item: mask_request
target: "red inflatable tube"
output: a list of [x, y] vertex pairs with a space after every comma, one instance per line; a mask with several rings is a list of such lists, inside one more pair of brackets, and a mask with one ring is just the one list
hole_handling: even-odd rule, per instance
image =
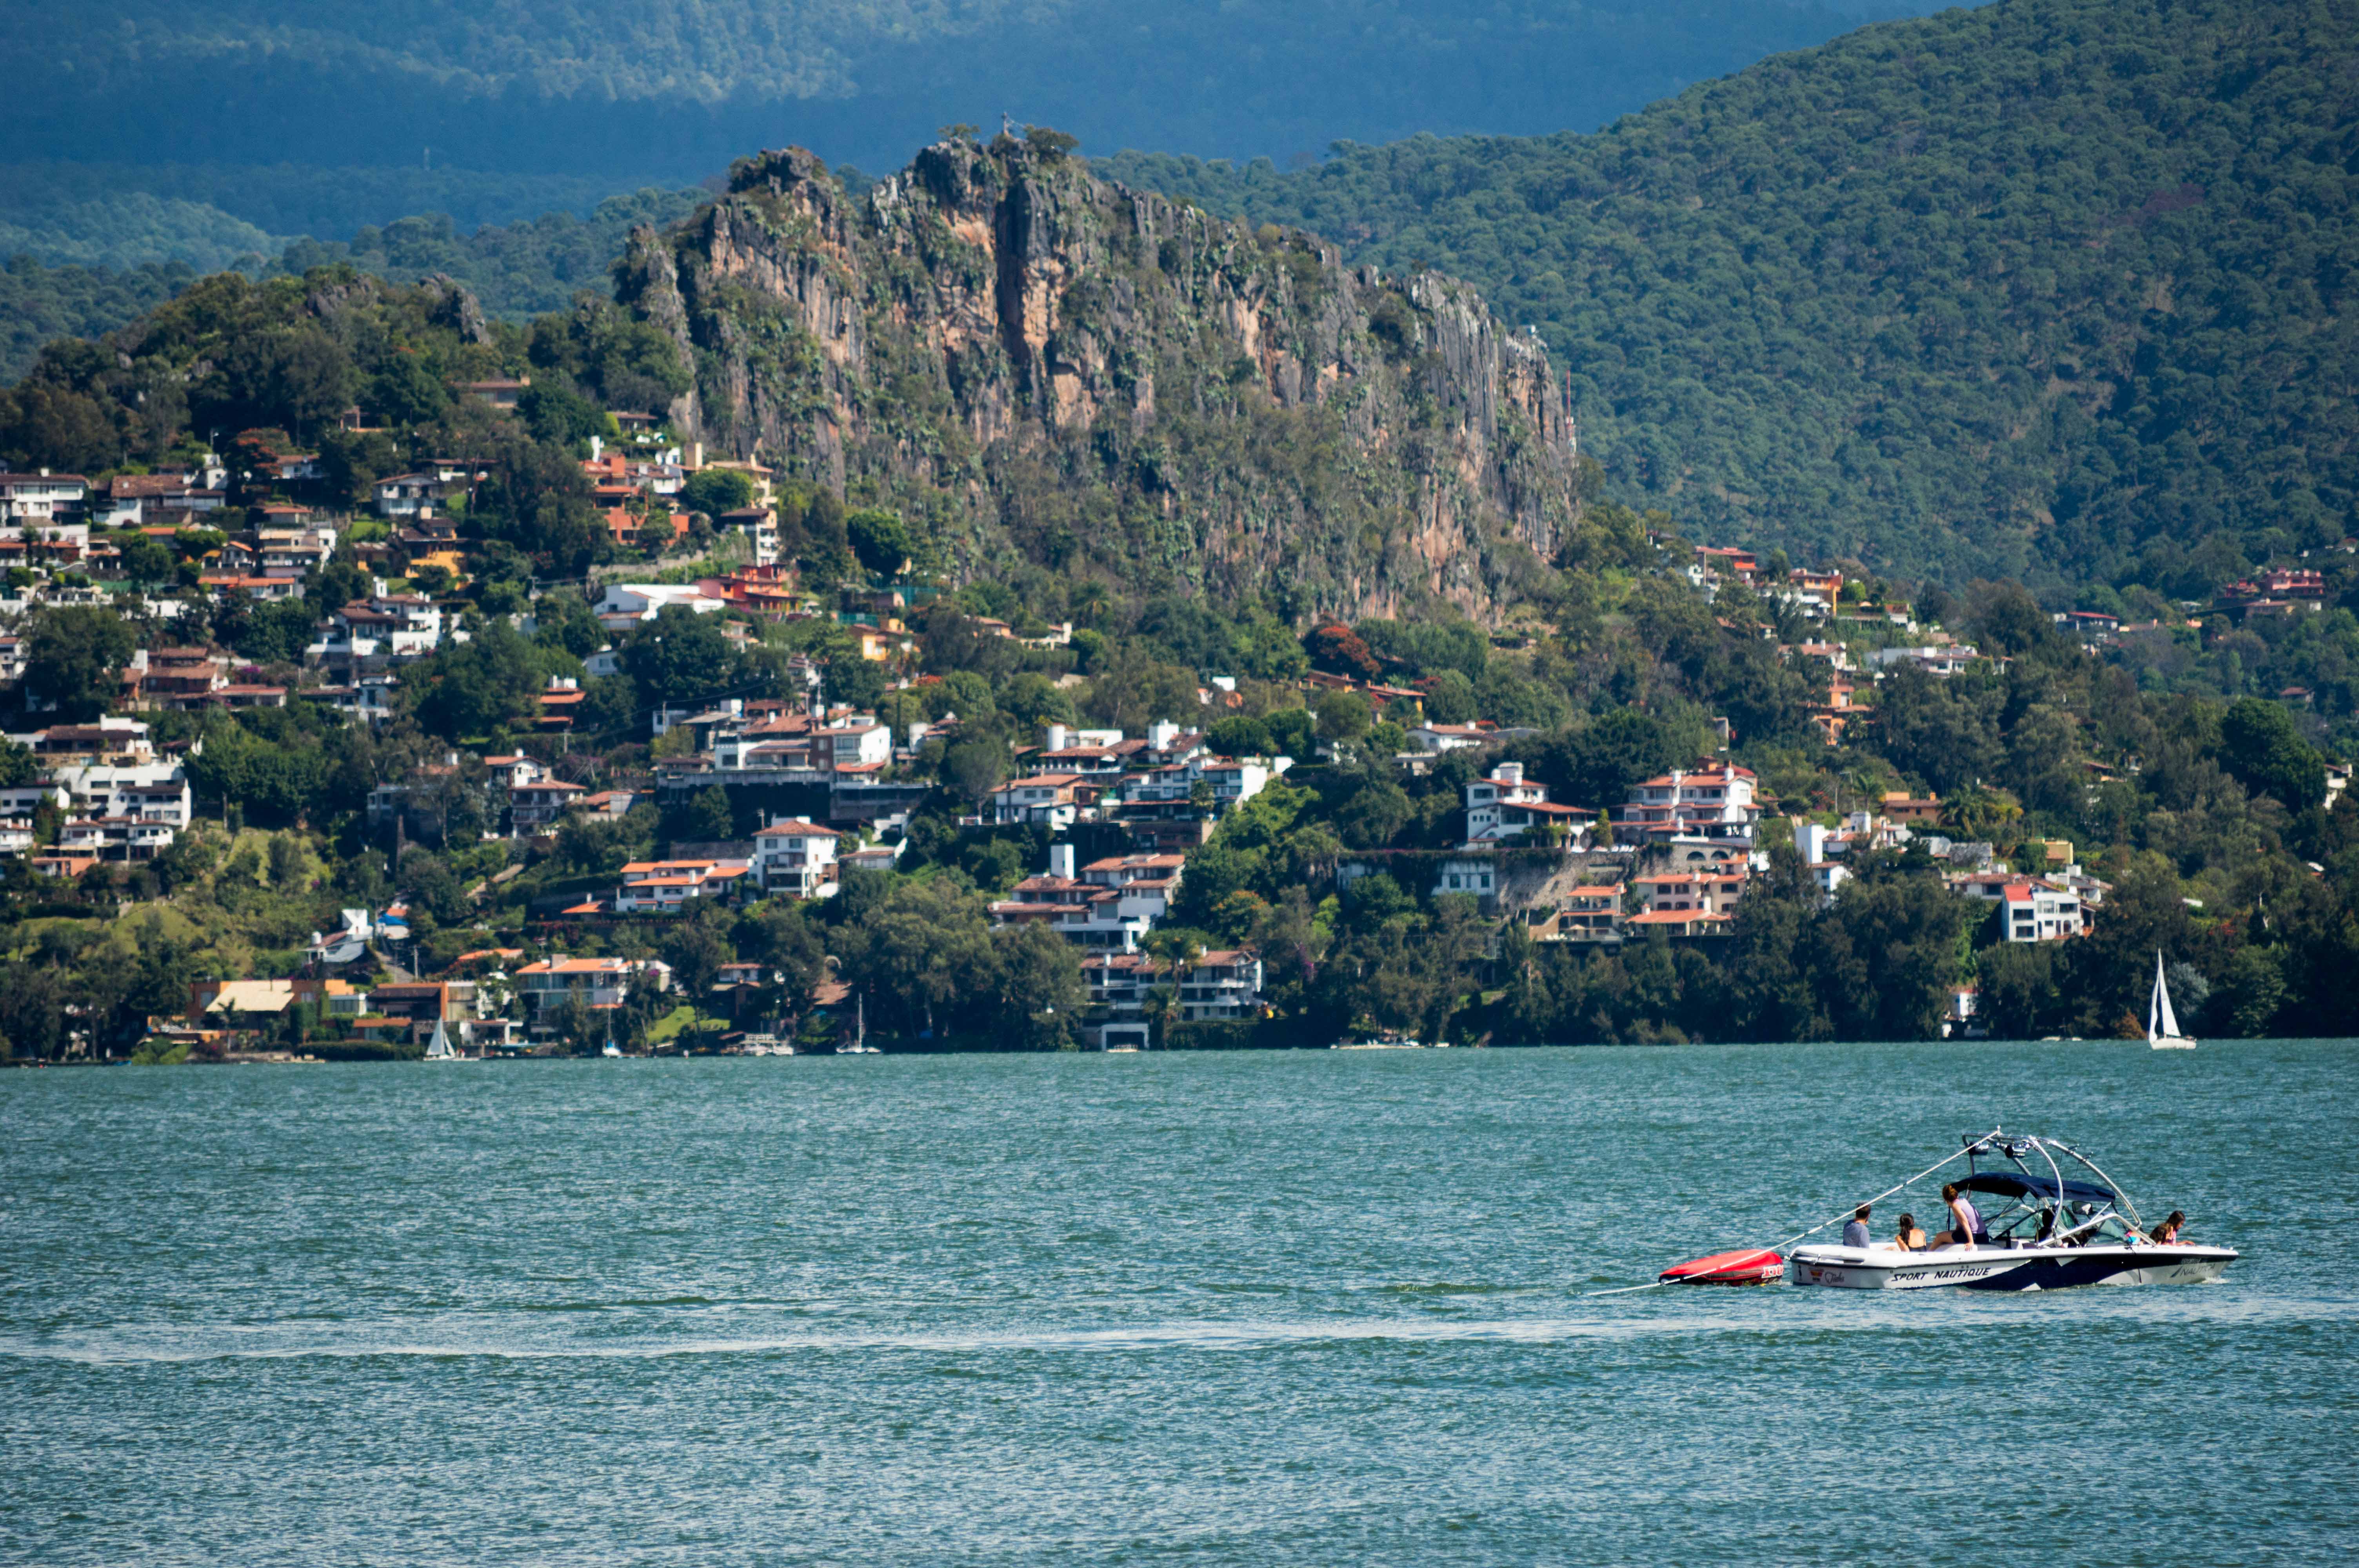
[[1737, 1285], [1777, 1283], [1783, 1277], [1784, 1260], [1778, 1252], [1765, 1248], [1728, 1251], [1681, 1262], [1660, 1272], [1659, 1282]]

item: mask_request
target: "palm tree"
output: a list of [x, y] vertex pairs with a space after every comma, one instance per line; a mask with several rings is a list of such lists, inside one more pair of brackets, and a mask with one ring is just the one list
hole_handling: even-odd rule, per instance
[[1177, 987], [1169, 981], [1159, 981], [1150, 989], [1144, 1006], [1145, 1012], [1157, 1041], [1168, 1046], [1169, 1031], [1180, 1012]]

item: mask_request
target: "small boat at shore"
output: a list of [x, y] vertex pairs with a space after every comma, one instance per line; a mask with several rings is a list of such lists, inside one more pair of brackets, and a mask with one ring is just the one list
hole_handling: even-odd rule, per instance
[[[2019, 1292], [2076, 1287], [2206, 1282], [2217, 1280], [2240, 1254], [2229, 1248], [2154, 1242], [2121, 1188], [2089, 1159], [2058, 1140], [1995, 1133], [1966, 1141], [1967, 1174], [1955, 1182], [1961, 1191], [2001, 1202], [1971, 1243], [1908, 1250], [1889, 1242], [1864, 1247], [1816, 1245], [1796, 1248], [1787, 1264], [1787, 1279], [1796, 1286], [1863, 1290], [1963, 1289]], [[2059, 1157], [2077, 1168], [2069, 1177]]]
[[438, 1019], [423, 1059], [428, 1062], [440, 1063], [462, 1062], [470, 1059], [457, 1053], [451, 1043], [444, 1022]]

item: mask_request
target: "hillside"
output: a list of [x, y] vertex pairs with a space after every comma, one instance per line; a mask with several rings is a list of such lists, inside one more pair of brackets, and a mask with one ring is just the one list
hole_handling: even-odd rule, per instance
[[97, 337], [126, 322], [165, 300], [194, 280], [195, 273], [184, 265], [154, 264], [126, 271], [73, 266], [47, 268], [20, 254], [0, 266], [0, 387], [13, 382], [30, 367], [42, 346], [60, 339]]
[[[71, 62], [12, 82], [9, 159], [72, 165], [73, 208], [128, 192], [189, 206], [168, 211], [182, 246], [221, 243], [234, 224], [332, 239], [408, 214], [448, 211], [463, 226], [521, 220], [559, 206], [582, 213], [608, 191], [702, 178], [746, 146], [799, 144], [875, 168], [892, 168], [949, 121], [1052, 123], [1097, 148], [1155, 146], [1206, 156], [1311, 160], [1336, 137], [1384, 141], [1423, 131], [1530, 134], [1596, 126], [1684, 86], [1878, 17], [1923, 12], [1928, 0], [1450, 0], [1437, 6], [1397, 0], [974, 0], [947, 7], [884, 0], [660, 0], [625, 6], [608, 0], [490, 8], [434, 0], [386, 6], [242, 0], [201, 8], [125, 0], [63, 6], [0, 0], [0, 29], [24, 59]], [[102, 211], [48, 212], [45, 223], [8, 201], [0, 219], [27, 231], [42, 261], [208, 260], [187, 250], [89, 252], [112, 232]]]
[[[1098, 178], [1052, 135], [1020, 142], [948, 139], [856, 197], [799, 151], [745, 159], [727, 195], [681, 225], [636, 233], [617, 292], [520, 325], [493, 321], [447, 280], [395, 286], [333, 264], [297, 278], [206, 277], [102, 341], [53, 343], [0, 402], [0, 460], [54, 470], [17, 493], [86, 504], [39, 531], [7, 576], [21, 661], [0, 766], [18, 788], [89, 754], [91, 719], [136, 703], [176, 819], [37, 808], [0, 874], [0, 1054], [181, 1059], [224, 1043], [147, 1031], [201, 976], [286, 977], [345, 909], [406, 908], [405, 968], [459, 978], [490, 958], [663, 956], [694, 1000], [729, 960], [771, 970], [737, 1021], [801, 1021], [831, 957], [880, 1038], [1048, 1049], [1115, 1016], [1024, 891], [1059, 827], [1082, 855], [1185, 852], [1185, 875], [1145, 939], [1159, 964], [1250, 946], [1267, 965], [1256, 1011], [1164, 1043], [1322, 1043], [1364, 1027], [1493, 1043], [1914, 1037], [1934, 1033], [1962, 985], [2002, 1035], [2136, 1033], [2156, 951], [2200, 1033], [2351, 1033], [2344, 975], [2359, 928], [2359, 816], [2329, 796], [2359, 725], [2359, 556], [2284, 574], [2288, 601], [2062, 629], [2015, 584], [1897, 602], [1896, 583], [1693, 549], [1671, 527], [1585, 496], [1545, 348], [1497, 325], [1462, 282], [1351, 268], [1298, 231], [1243, 228]], [[799, 860], [652, 912], [615, 881], [818, 809], [901, 841], [812, 895]], [[1681, 787], [1716, 827], [1758, 784], [1766, 863], [1697, 879], [1699, 846], [1648, 815], [1633, 786], [1723, 752]], [[1613, 858], [1567, 857], [1585, 815], [1474, 843], [1482, 772], [1512, 761], [1560, 814], [1614, 807]], [[619, 1015], [515, 1018], [547, 1050], [677, 1040], [676, 1000], [644, 988]], [[1989, 859], [2047, 879], [2040, 930], [2002, 917]], [[1630, 880], [1588, 914], [1623, 928], [1566, 932], [1557, 900], [1604, 865]], [[364, 1022], [291, 1012], [244, 1038], [291, 1049]], [[740, 511], [763, 478], [706, 461], [747, 451], [773, 466], [769, 529]], [[523, 754], [579, 799], [562, 821], [513, 773]], [[1865, 806], [1906, 819], [1798, 843], [1781, 814], [1832, 828]], [[399, 1046], [408, 1022], [373, 1016], [332, 1050]], [[1063, 748], [1048, 725], [1115, 729], [1127, 747]], [[136, 834], [154, 854], [123, 861], [65, 851]], [[479, 394], [527, 376], [511, 411]], [[1462, 744], [1403, 762], [1413, 738]], [[802, 714], [814, 680], [836, 722]]]
[[858, 200], [799, 150], [741, 161], [729, 196], [666, 235], [641, 230], [618, 273], [618, 299], [676, 344], [679, 395], [669, 413], [681, 434], [922, 520], [921, 537], [943, 566], [967, 576], [1014, 546], [1034, 560], [1076, 576], [1274, 597], [1288, 614], [1379, 613], [1436, 597], [1477, 612], [1506, 598], [1564, 543], [1577, 508], [1562, 401], [1538, 341], [1508, 334], [1465, 286], [1430, 272], [1397, 279], [1344, 267], [1332, 246], [1271, 225], [1255, 232], [1095, 178], [1058, 136], [945, 140]]
[[1113, 176], [1250, 219], [1303, 224], [1386, 266], [1435, 265], [1475, 281], [1510, 321], [1537, 323], [1569, 368], [1583, 440], [1627, 492], [1674, 506], [1701, 531], [1906, 573], [2015, 575], [2058, 597], [2094, 581], [2197, 597], [2275, 550], [2308, 548], [2359, 531], [2359, 342], [2351, 311], [2359, 253], [2351, 221], [2359, 168], [2359, 5], [2350, 0], [2006, 0], [1991, 7], [1884, 25], [1693, 90], [1593, 136], [1412, 141], [1356, 149], [1298, 174], [1125, 155], [1105, 166]]
[[[268, 260], [252, 253], [234, 259], [253, 276], [299, 276], [316, 267], [345, 264], [397, 284], [440, 275], [466, 287], [491, 318], [517, 321], [566, 307], [579, 290], [606, 291], [610, 269], [633, 226], [673, 222], [691, 212], [705, 192], [647, 190], [606, 199], [585, 219], [562, 211], [510, 224], [486, 224], [462, 234], [444, 213], [408, 218], [380, 227], [365, 226], [350, 242], [293, 241]], [[131, 243], [162, 251], [175, 259], [127, 268], [72, 265], [45, 266], [23, 251], [0, 266], [0, 386], [13, 382], [31, 367], [42, 345], [65, 337], [96, 337], [126, 324], [197, 277], [187, 253], [205, 254], [167, 225]]]

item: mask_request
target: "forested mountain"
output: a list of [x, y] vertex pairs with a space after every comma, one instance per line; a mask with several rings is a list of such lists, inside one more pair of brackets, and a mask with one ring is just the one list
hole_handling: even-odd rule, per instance
[[119, 267], [178, 259], [204, 271], [234, 265], [249, 255], [275, 256], [295, 237], [349, 240], [360, 230], [424, 214], [442, 214], [458, 232], [530, 222], [552, 211], [582, 217], [631, 184], [627, 169], [591, 175], [497, 174], [465, 168], [325, 167], [282, 162], [262, 165], [176, 161], [136, 164], [79, 161], [0, 162], [0, 257], [24, 254], [49, 265], [101, 264]]
[[44, 344], [65, 338], [94, 338], [119, 326], [165, 300], [195, 279], [196, 274], [184, 264], [155, 264], [125, 272], [73, 266], [47, 268], [20, 254], [0, 266], [0, 386], [14, 381], [30, 366]]
[[[687, 215], [708, 193], [693, 189], [675, 192], [651, 189], [605, 200], [585, 220], [560, 210], [530, 221], [460, 232], [444, 213], [408, 218], [381, 227], [364, 226], [350, 242], [293, 241], [268, 260], [252, 253], [235, 259], [241, 269], [255, 276], [298, 276], [316, 267], [343, 263], [399, 284], [439, 274], [466, 287], [491, 317], [516, 321], [567, 306], [579, 290], [607, 291], [609, 272], [633, 226], [669, 223]], [[43, 344], [62, 337], [97, 336], [125, 324], [198, 276], [186, 259], [167, 244], [173, 260], [127, 269], [74, 266], [46, 267], [22, 253], [0, 270], [0, 386], [24, 373]]]
[[1537, 323], [1570, 368], [1583, 440], [1627, 492], [1675, 505], [1699, 532], [1864, 560], [1902, 573], [2015, 575], [2056, 597], [2094, 581], [2196, 596], [2276, 551], [2313, 547], [2359, 531], [2359, 330], [2351, 315], [2359, 254], [2351, 219], [2359, 169], [2359, 4], [2352, 0], [2004, 0], [1996, 5], [1875, 27], [1689, 92], [1594, 136], [1412, 141], [1359, 149], [1296, 174], [1125, 155], [1110, 173], [1254, 220], [1303, 224], [1388, 265], [1434, 265], [1478, 282], [1508, 320]]
[[464, 285], [491, 316], [516, 320], [567, 306], [579, 289], [608, 292], [611, 269], [635, 226], [672, 224], [711, 196], [701, 189], [665, 190], [651, 188], [606, 199], [582, 219], [562, 210], [508, 224], [486, 225], [463, 234], [446, 214], [408, 217], [383, 226], [364, 226], [347, 243], [300, 240], [285, 248], [270, 270], [298, 276], [318, 265], [344, 262], [398, 283], [439, 273]]
[[[1314, 158], [1335, 137], [1386, 140], [1425, 131], [1531, 134], [1595, 126], [1689, 84], [1875, 18], [1928, 11], [1930, 0], [973, 0], [936, 6], [899, 0], [586, 0], [487, 6], [424, 0], [392, 5], [243, 0], [195, 8], [152, 0], [97, 0], [69, 5], [4, 0], [0, 29], [22, 59], [55, 62], [10, 84], [9, 158], [117, 166], [83, 200], [127, 190], [192, 202], [273, 233], [336, 237], [407, 214], [447, 211], [463, 226], [519, 220], [646, 183], [678, 185], [709, 175], [747, 146], [800, 145], [875, 168], [895, 168], [948, 121], [1051, 123], [1103, 150], [1138, 146], [1210, 156]], [[125, 263], [179, 253], [116, 253]]]

